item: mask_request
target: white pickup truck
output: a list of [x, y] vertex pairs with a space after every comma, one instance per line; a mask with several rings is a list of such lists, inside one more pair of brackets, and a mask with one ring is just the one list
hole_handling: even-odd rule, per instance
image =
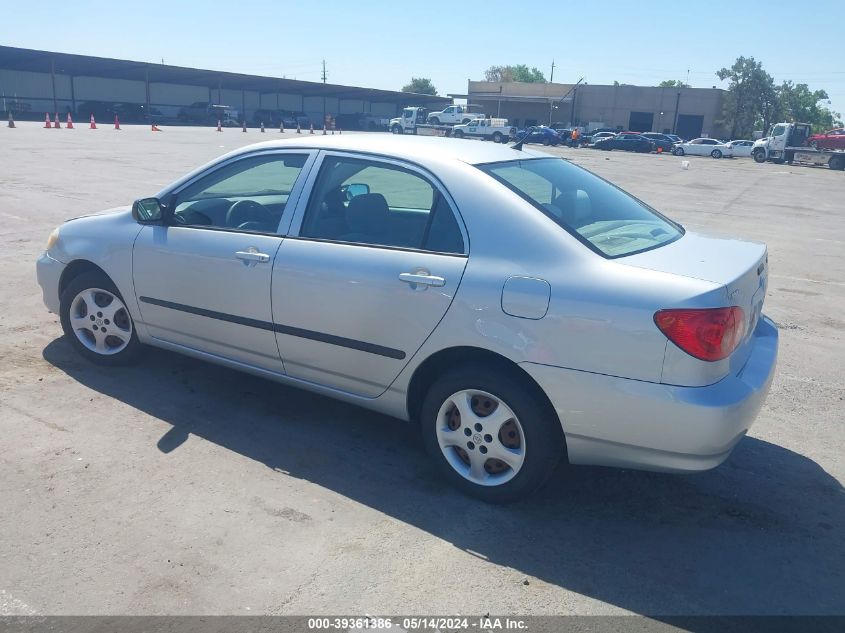
[[495, 119], [477, 118], [468, 123], [455, 125], [452, 129], [452, 136], [456, 138], [473, 137], [485, 139], [490, 139], [497, 143], [507, 143], [510, 138], [516, 133], [516, 128], [509, 126], [507, 119], [493, 118]]
[[481, 106], [470, 104], [465, 105], [454, 105], [446, 107], [443, 111], [429, 113], [426, 122], [433, 125], [439, 125], [443, 124], [450, 125], [467, 123], [476, 118], [484, 117], [484, 112]]

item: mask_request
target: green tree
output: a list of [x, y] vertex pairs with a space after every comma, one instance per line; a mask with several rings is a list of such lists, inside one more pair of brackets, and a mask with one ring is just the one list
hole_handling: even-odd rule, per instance
[[485, 80], [492, 82], [515, 82], [538, 83], [546, 83], [545, 75], [535, 67], [530, 68], [524, 64], [517, 65], [497, 66], [492, 66], [485, 71]]
[[731, 138], [749, 136], [757, 123], [771, 117], [774, 110], [770, 107], [774, 99], [771, 93], [775, 90], [773, 78], [762, 68], [762, 64], [751, 57], [746, 58], [741, 55], [730, 68], [722, 68], [715, 74], [722, 80], [730, 80], [724, 105], [723, 118], [719, 123], [730, 129]]
[[795, 84], [791, 81], [785, 81], [777, 88], [780, 110], [785, 119], [813, 124], [813, 130], [817, 132], [843, 125], [839, 119], [841, 115], [820, 104], [820, 102], [830, 99], [825, 90], [811, 91], [806, 83]]
[[660, 82], [657, 87], [664, 88], [689, 88], [690, 85], [679, 80], [665, 80]]
[[437, 95], [437, 90], [429, 78], [424, 78], [412, 77], [410, 83], [402, 87], [401, 91], [408, 93], [433, 95]]

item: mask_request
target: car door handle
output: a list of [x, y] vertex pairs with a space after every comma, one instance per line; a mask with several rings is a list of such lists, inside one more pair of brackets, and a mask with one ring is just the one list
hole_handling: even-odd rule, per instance
[[411, 284], [417, 284], [437, 287], [441, 287], [445, 285], [445, 279], [442, 277], [419, 273], [401, 273], [398, 278], [404, 282]]
[[245, 261], [265, 263], [269, 261], [270, 257], [268, 254], [252, 251], [239, 251], [234, 254], [237, 258]]

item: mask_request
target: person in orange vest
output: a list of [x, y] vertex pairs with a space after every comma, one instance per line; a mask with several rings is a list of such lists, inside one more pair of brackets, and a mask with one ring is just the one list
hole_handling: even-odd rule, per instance
[[580, 130], [577, 128], [573, 128], [571, 134], [571, 147], [578, 147], [579, 143], [580, 135]]

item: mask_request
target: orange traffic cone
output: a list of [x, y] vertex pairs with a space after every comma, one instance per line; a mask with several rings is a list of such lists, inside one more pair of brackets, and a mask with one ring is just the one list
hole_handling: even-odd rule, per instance
[[217, 128], [216, 132], [222, 132], [222, 124], [221, 120], [218, 119]]
[[311, 123], [310, 126], [310, 134], [314, 134], [314, 130], [313, 123]]
[[66, 125], [67, 129], [74, 129], [72, 117], [70, 111], [68, 111], [67, 116], [67, 121]]
[[296, 131], [297, 134], [301, 134], [301, 127], [299, 122], [297, 122], [297, 126]]
[[51, 121], [49, 115], [49, 113], [45, 113], [45, 124], [44, 128], [46, 129], [50, 129], [52, 128]]
[[15, 122], [14, 120], [12, 111], [10, 109], [8, 116], [8, 127], [11, 128], [15, 128]]
[[151, 131], [154, 132], [159, 132], [161, 131], [158, 127], [156, 123], [153, 122], [151, 125]]
[[118, 115], [115, 115], [114, 122], [114, 128], [115, 130], [119, 130], [121, 129], [120, 126]]
[[61, 129], [61, 126], [58, 113], [55, 113], [55, 117], [54, 128], [57, 129]]
[[90, 116], [90, 122], [89, 129], [97, 129], [97, 128], [94, 115], [93, 116], [93, 112]]
[[261, 127], [260, 131], [261, 133], [265, 133], [265, 127], [263, 121], [261, 123]]
[[279, 131], [280, 133], [284, 133], [285, 132], [284, 128], [284, 124], [282, 120], [280, 123], [280, 127]]
[[245, 120], [244, 118], [242, 128], [242, 132], [246, 133], [247, 131], [247, 125]]

